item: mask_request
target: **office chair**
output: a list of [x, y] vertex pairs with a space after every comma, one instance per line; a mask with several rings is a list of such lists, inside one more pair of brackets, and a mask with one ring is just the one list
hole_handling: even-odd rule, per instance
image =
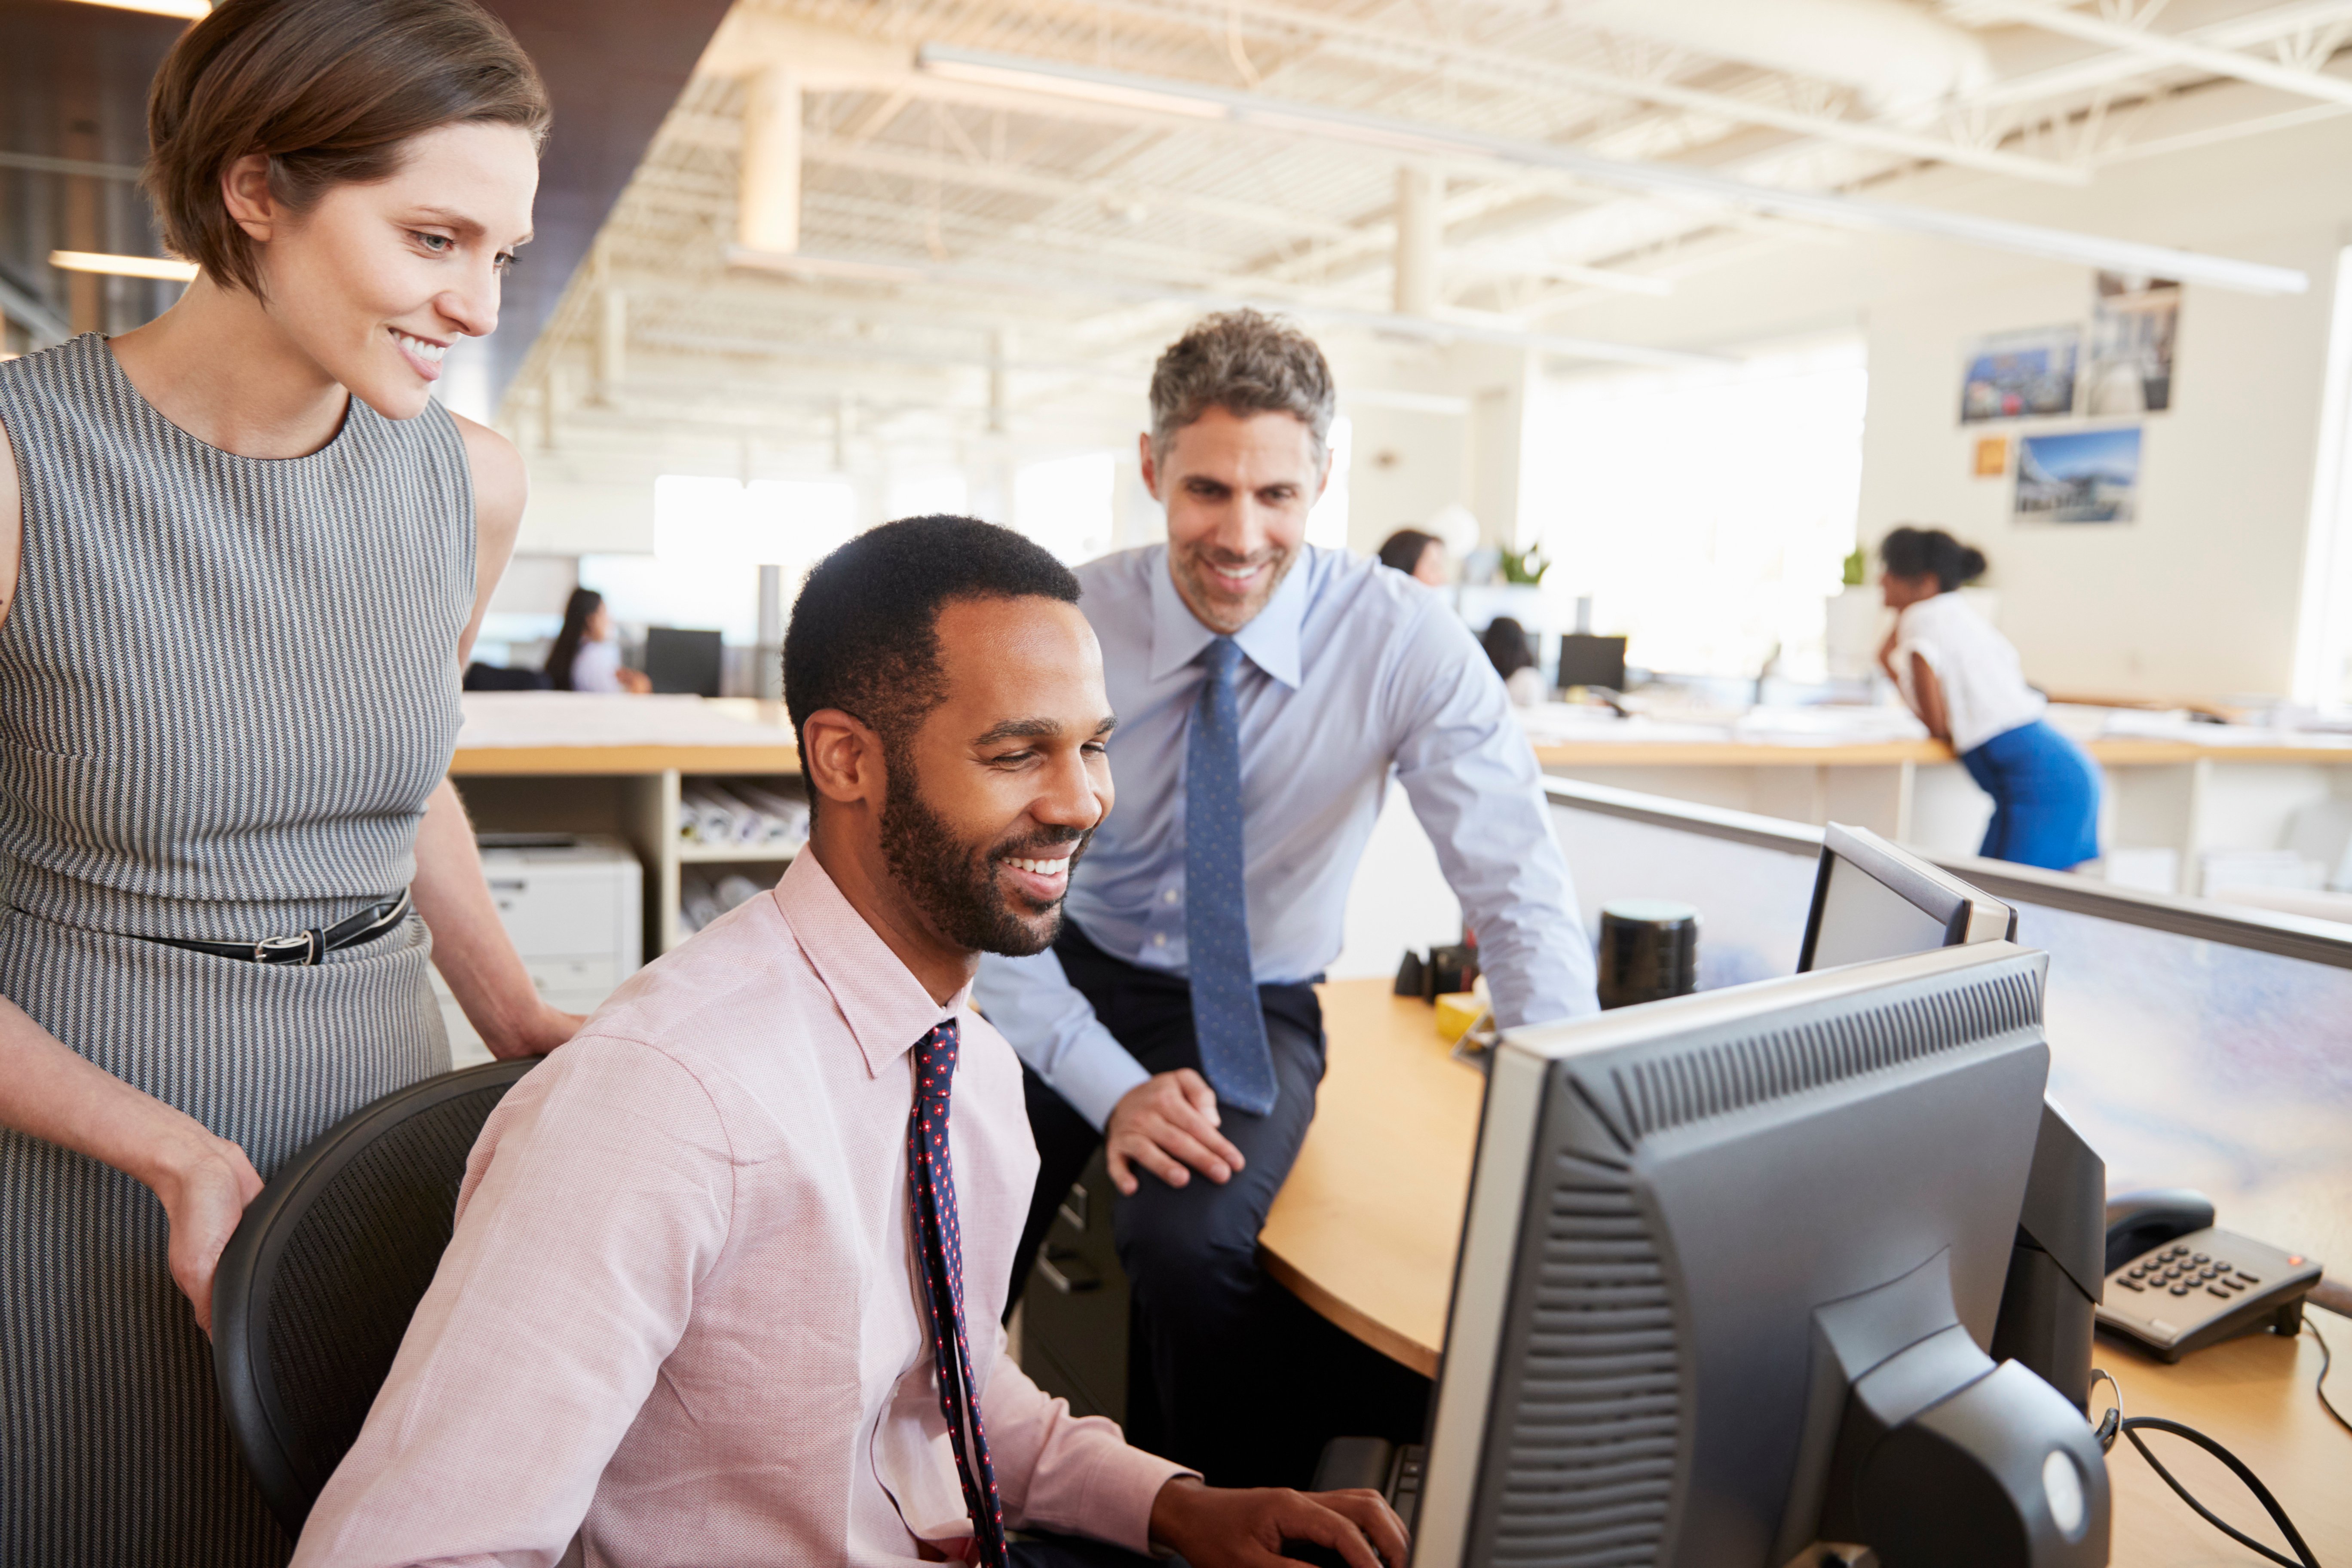
[[213, 1361], [225, 1414], [267, 1503], [290, 1537], [298, 1537], [320, 1490], [355, 1439], [454, 1230], [454, 1206], [470, 1151], [491, 1110], [537, 1058], [488, 1064], [428, 1079], [365, 1106], [321, 1136], [282, 1168], [247, 1209], [219, 1263], [213, 1292]]

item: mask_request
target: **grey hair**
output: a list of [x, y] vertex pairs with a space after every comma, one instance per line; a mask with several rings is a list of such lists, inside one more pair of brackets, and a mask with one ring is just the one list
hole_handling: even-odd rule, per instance
[[1262, 412], [1288, 413], [1308, 426], [1318, 465], [1325, 456], [1337, 396], [1328, 363], [1314, 341], [1289, 321], [1244, 308], [1211, 315], [1193, 324], [1157, 362], [1150, 384], [1151, 437], [1155, 456], [1162, 461], [1176, 433], [1216, 406], [1241, 416]]

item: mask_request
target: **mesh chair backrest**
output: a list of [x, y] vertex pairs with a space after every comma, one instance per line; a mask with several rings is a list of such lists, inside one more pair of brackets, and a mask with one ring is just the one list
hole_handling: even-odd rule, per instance
[[289, 1533], [297, 1536], [317, 1496], [357, 1436], [452, 1234], [455, 1205], [469, 1151], [493, 1107], [533, 1063], [521, 1061], [467, 1069], [400, 1090], [354, 1113], [288, 1163], [247, 1209], [222, 1259], [214, 1291], [214, 1359], [226, 1414], [266, 1500]]

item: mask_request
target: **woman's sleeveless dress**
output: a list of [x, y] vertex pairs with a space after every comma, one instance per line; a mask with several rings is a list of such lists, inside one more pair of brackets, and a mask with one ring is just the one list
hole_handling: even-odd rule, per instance
[[[309, 458], [258, 461], [218, 451], [173, 426], [140, 396], [96, 334], [0, 365], [0, 418], [15, 448], [25, 516], [21, 575], [0, 636], [0, 993], [85, 1058], [240, 1144], [263, 1177], [352, 1110], [450, 1065], [427, 971], [430, 940], [419, 919], [310, 966], [255, 964], [163, 945], [142, 937], [255, 938], [328, 924], [409, 885], [420, 815], [448, 763], [459, 721], [457, 647], [475, 597], [473, 494], [462, 439], [444, 409], [393, 423], [355, 398], [335, 439]], [[145, 1186], [87, 1157], [0, 1129], [0, 1564], [26, 1568], [140, 1568], [281, 1563], [291, 1551], [239, 1459], [217, 1406], [208, 1346], [168, 1271], [165, 1213]]]

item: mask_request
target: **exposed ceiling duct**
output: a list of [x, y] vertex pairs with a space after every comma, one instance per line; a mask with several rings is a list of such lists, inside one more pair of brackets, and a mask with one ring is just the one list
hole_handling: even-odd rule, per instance
[[1985, 45], [1975, 34], [1907, 0], [1590, 0], [1576, 12], [1580, 18], [1605, 31], [1664, 43], [1703, 55], [1841, 85], [1880, 113], [1899, 115], [1960, 99], [1990, 84], [1995, 75]]

